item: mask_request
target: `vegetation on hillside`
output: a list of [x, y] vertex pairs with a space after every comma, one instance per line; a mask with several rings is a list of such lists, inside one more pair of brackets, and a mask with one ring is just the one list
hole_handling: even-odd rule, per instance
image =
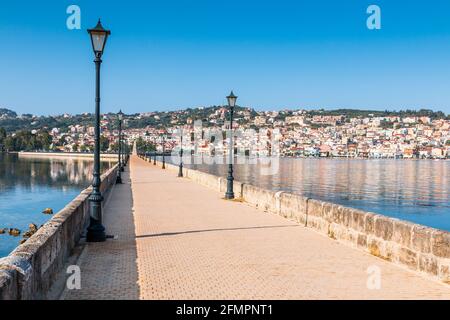
[[[89, 113], [74, 115], [44, 116], [35, 116], [28, 114], [19, 116], [13, 111], [4, 108], [0, 110], [0, 127], [4, 128], [8, 133], [17, 132], [25, 129], [30, 130], [45, 130], [49, 131], [53, 128], [59, 128], [61, 132], [67, 132], [70, 126], [80, 125], [91, 128], [94, 124], [94, 115]], [[148, 126], [159, 128], [183, 124], [187, 124], [188, 119], [194, 120], [201, 120], [204, 126], [219, 125], [223, 125], [224, 119], [218, 119], [214, 124], [209, 121], [212, 114], [216, 113], [222, 106], [210, 106], [212, 107], [191, 108], [175, 111], [153, 112], [142, 114], [132, 114], [125, 117], [124, 127], [140, 129]], [[396, 116], [405, 117], [409, 116], [418, 117], [426, 116], [432, 119], [445, 119], [450, 120], [450, 116], [441, 111], [434, 111], [426, 109], [414, 110], [390, 111], [363, 110], [349, 109], [342, 109], [328, 110], [321, 109], [317, 110], [305, 110], [307, 116], [321, 115], [323, 116], [344, 115], [347, 119], [358, 117], [368, 117], [372, 116], [377, 117]], [[240, 124], [245, 124], [259, 114], [255, 109], [236, 107], [236, 122]], [[109, 120], [108, 129], [117, 129], [117, 115], [111, 113], [101, 116]], [[274, 119], [277, 120], [283, 120], [294, 113], [294, 110], [280, 110]], [[242, 116], [242, 111], [245, 111], [246, 118]], [[390, 126], [390, 123], [386, 123], [385, 126]]]

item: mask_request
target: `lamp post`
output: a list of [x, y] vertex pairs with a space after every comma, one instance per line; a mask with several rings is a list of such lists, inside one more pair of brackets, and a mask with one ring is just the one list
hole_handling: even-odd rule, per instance
[[165, 137], [163, 134], [162, 139], [162, 169], [165, 169]]
[[230, 94], [231, 95], [227, 96], [229, 111], [229, 119], [230, 123], [229, 132], [229, 164], [227, 180], [227, 190], [225, 194], [225, 199], [234, 199], [233, 183], [234, 179], [233, 174], [233, 161], [234, 157], [233, 155], [234, 151], [233, 138], [233, 124], [234, 108], [236, 105], [237, 96], [234, 95], [232, 90]]
[[180, 159], [179, 168], [178, 177], [183, 177], [183, 131], [181, 127], [180, 138]]
[[122, 183], [121, 174], [123, 167], [122, 150], [122, 126], [123, 114], [121, 110], [120, 110], [118, 114], [118, 121], [119, 133], [118, 138], [119, 136], [118, 143], [118, 165], [119, 163], [118, 169], [118, 173], [116, 181], [117, 184], [121, 184]]
[[102, 242], [106, 240], [105, 228], [102, 224], [102, 209], [101, 207], [103, 199], [100, 189], [101, 182], [100, 173], [100, 69], [102, 61], [102, 57], [107, 39], [110, 34], [110, 31], [103, 28], [99, 19], [96, 27], [87, 31], [90, 35], [93, 49], [95, 56], [96, 75], [95, 108], [95, 140], [94, 157], [93, 190], [89, 197], [90, 205], [90, 223], [87, 232], [87, 242]]
[[[120, 169], [121, 172], [124, 172], [124, 168], [127, 164], [127, 155], [128, 153], [124, 139], [124, 134], [122, 133], [119, 135], [121, 139], [120, 138], [122, 149], [121, 147], [122, 153], [122, 161]], [[120, 125], [120, 132], [122, 131]], [[123, 119], [123, 114], [122, 117]], [[122, 121], [121, 122], [122, 124]]]

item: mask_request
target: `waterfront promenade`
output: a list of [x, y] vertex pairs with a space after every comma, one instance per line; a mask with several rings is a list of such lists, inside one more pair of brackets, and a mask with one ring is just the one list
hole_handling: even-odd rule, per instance
[[[124, 184], [115, 186], [104, 210], [104, 222], [109, 234], [118, 235], [117, 239], [101, 243], [90, 243], [85, 245], [83, 252], [77, 262], [81, 269], [81, 290], [65, 290], [61, 299], [428, 299], [450, 299], [450, 286], [430, 279], [335, 241], [310, 229], [271, 213], [267, 213], [240, 202], [222, 200], [222, 194], [184, 178], [177, 178], [173, 171], [164, 170], [133, 155], [123, 176]], [[368, 268], [381, 270], [381, 289], [368, 289]]]

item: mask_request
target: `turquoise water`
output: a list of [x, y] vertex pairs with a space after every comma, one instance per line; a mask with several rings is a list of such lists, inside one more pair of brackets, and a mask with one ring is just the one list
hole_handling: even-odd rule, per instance
[[[71, 201], [84, 189], [90, 185], [92, 177], [93, 162], [88, 160], [74, 159], [41, 159], [33, 158], [19, 159], [16, 154], [0, 154], [0, 229], [7, 228], [17, 228], [23, 231], [27, 230], [30, 222], [40, 226], [51, 218], [51, 215], [43, 215], [42, 210], [49, 207], [56, 213]], [[0, 257], [5, 256], [11, 252], [19, 243], [21, 236], [16, 238], [6, 234], [0, 234]], [[102, 162], [102, 170], [106, 170], [112, 165], [108, 162]]]
[[[275, 170], [272, 175], [264, 175], [260, 164], [235, 164], [235, 178], [240, 181], [267, 189], [290, 192], [304, 195], [311, 198], [322, 200], [402, 219], [444, 230], [450, 231], [450, 160], [380, 160], [340, 159], [317, 159], [286, 158], [280, 159], [277, 166], [273, 166]], [[189, 164], [185, 165], [195, 168], [205, 172], [226, 177], [227, 166], [223, 164]]]

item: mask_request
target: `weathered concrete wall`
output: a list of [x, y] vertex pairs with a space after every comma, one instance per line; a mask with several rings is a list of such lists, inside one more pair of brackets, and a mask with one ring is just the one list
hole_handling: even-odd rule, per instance
[[[44, 299], [56, 277], [61, 271], [65, 262], [78, 242], [89, 221], [89, 202], [88, 198], [92, 190], [92, 186], [81, 192], [77, 197], [64, 208], [56, 214], [41, 228], [23, 244], [19, 246], [7, 257], [0, 259], [0, 300], [7, 299]], [[115, 183], [117, 174], [117, 165], [102, 175], [101, 190], [105, 197], [108, 197], [111, 186]]]
[[219, 181], [217, 177], [209, 174], [194, 170], [184, 171], [185, 178], [186, 177], [202, 185], [206, 186], [210, 188], [220, 189], [220, 186]]
[[[295, 221], [304, 226], [315, 229], [331, 238], [347, 244], [388, 261], [407, 267], [412, 270], [423, 273], [450, 284], [450, 232], [443, 231], [385, 216], [312, 199], [291, 193], [270, 191], [235, 181], [234, 188], [236, 196], [248, 203], [260, 209], [274, 213]], [[219, 177], [190, 169], [184, 169], [185, 176], [198, 183], [224, 193], [226, 189], [226, 177]], [[166, 165], [169, 170], [178, 172], [178, 166]]]
[[307, 226], [307, 212], [308, 198], [299, 195], [281, 192], [277, 192], [276, 196], [278, 204], [278, 213], [284, 217], [295, 221], [302, 225]]
[[0, 268], [0, 300], [12, 300], [17, 299], [18, 295], [18, 280], [19, 274], [17, 271], [13, 270], [1, 270]]

